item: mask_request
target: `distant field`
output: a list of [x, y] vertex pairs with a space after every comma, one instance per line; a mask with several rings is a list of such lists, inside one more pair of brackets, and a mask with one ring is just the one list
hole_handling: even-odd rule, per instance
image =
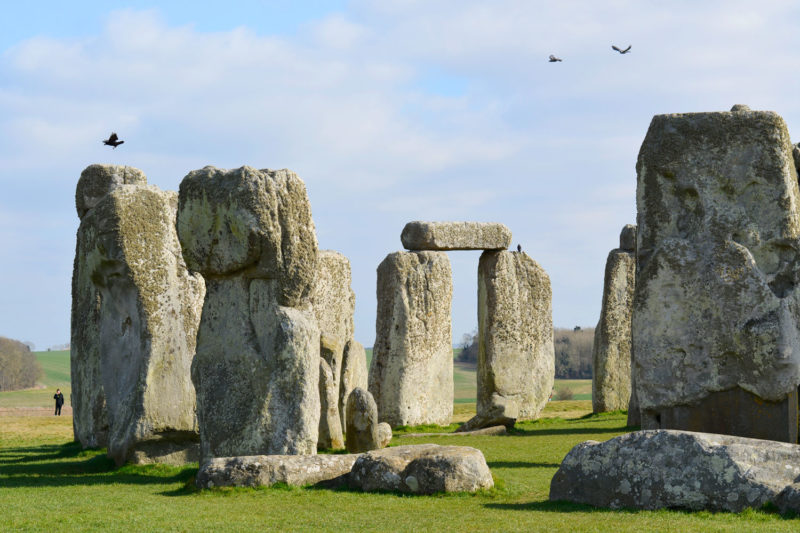
[[39, 383], [42, 388], [17, 391], [0, 392], [0, 408], [29, 407], [52, 407], [56, 388], [60, 388], [65, 398], [66, 406], [70, 405], [71, 384], [70, 379], [70, 360], [69, 351], [46, 351], [42, 352], [34, 352], [43, 370], [43, 376]]

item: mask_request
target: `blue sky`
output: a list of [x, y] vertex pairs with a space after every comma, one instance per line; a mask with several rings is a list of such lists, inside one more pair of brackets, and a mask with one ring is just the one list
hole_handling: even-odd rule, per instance
[[[728, 109], [736, 102], [781, 113], [794, 136], [800, 137], [798, 86], [800, 6], [790, 1], [736, 2], [691, 2], [369, 1], [346, 2], [115, 2], [43, 2], [5, 7], [0, 32], [0, 335], [31, 341], [41, 348], [69, 341], [70, 282], [77, 224], [73, 190], [82, 169], [94, 162], [126, 164], [143, 169], [151, 183], [174, 191], [188, 171], [205, 166], [291, 168], [306, 181], [321, 248], [336, 249], [351, 258], [356, 296], [356, 338], [369, 347], [375, 339], [375, 269], [386, 254], [401, 249], [399, 234], [409, 220], [472, 220], [505, 222], [528, 254], [546, 269], [552, 281], [555, 326], [593, 326], [598, 318], [606, 254], [617, 245], [621, 226], [635, 221], [635, 161], [653, 114]], [[450, 252], [454, 276], [453, 341], [476, 326], [476, 252]], [[99, 143], [113, 130], [127, 142], [114, 152]], [[610, 45], [633, 45], [632, 53], [620, 57]], [[565, 61], [548, 64], [551, 52]]]

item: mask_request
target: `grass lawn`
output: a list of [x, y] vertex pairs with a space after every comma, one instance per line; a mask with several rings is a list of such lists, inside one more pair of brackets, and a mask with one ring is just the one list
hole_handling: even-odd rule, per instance
[[69, 351], [34, 352], [43, 370], [43, 376], [40, 381], [41, 388], [28, 389], [19, 391], [8, 391], [0, 392], [0, 408], [29, 407], [52, 407], [54, 403], [53, 398], [56, 388], [60, 388], [65, 398], [66, 406], [70, 405], [71, 384], [70, 379], [70, 360]]
[[[496, 479], [496, 489], [472, 495], [409, 496], [281, 487], [275, 488], [196, 491], [192, 483], [197, 467], [127, 466], [116, 470], [101, 450], [83, 451], [73, 442], [69, 417], [0, 417], [0, 525], [3, 531], [56, 529], [62, 531], [234, 531], [257, 530], [360, 531], [707, 531], [798, 531], [800, 519], [787, 519], [768, 511], [748, 511], [741, 514], [673, 511], [641, 512], [600, 510], [580, 505], [548, 502], [549, 482], [565, 454], [576, 444], [587, 439], [605, 440], [626, 432], [624, 413], [573, 419], [545, 419], [521, 424], [509, 436], [481, 437], [441, 437], [395, 438], [392, 445], [429, 442], [467, 445], [482, 449]], [[589, 402], [550, 402], [546, 412], [568, 412]]]

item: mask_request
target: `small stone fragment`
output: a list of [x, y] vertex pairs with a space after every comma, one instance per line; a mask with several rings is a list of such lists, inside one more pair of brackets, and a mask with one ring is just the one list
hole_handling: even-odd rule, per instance
[[348, 399], [346, 410], [346, 450], [351, 453], [359, 453], [377, 449], [381, 447], [382, 436], [379, 432], [378, 415], [377, 407], [371, 394], [366, 390], [356, 387], [351, 393]]

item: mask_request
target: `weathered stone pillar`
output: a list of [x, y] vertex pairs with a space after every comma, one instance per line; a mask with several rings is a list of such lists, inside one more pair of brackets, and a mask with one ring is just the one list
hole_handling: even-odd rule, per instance
[[346, 428], [346, 404], [350, 394], [357, 386], [368, 391], [368, 373], [365, 348], [360, 343], [352, 339], [346, 343], [343, 355], [341, 380], [339, 387], [339, 412], [342, 419], [342, 427]]
[[799, 319], [800, 227], [798, 183], [786, 123], [774, 112], [753, 112], [744, 106], [735, 106], [732, 112], [655, 115], [639, 153], [637, 165], [637, 270], [632, 327], [636, 391], [641, 409], [643, 429], [670, 428], [796, 442], [800, 351]]
[[246, 166], [232, 171], [207, 167], [189, 173], [181, 183], [177, 227], [187, 265], [207, 277], [207, 289], [197, 341], [197, 354], [192, 365], [192, 376], [197, 392], [202, 459], [241, 455], [316, 454], [320, 409], [319, 386], [320, 333], [309, 299], [316, 275], [317, 242], [305, 185], [291, 170], [258, 170]]
[[380, 265], [377, 272], [377, 306], [376, 337], [369, 376], [369, 388], [378, 406], [379, 419], [392, 425], [449, 424], [453, 407], [453, 360], [451, 322], [452, 275], [448, 258], [444, 252], [421, 251], [417, 252], [396, 252], [388, 255]]
[[595, 332], [593, 347], [593, 363], [592, 404], [594, 413], [628, 409], [631, 398], [631, 316], [635, 283], [635, 255], [636, 225], [626, 225], [622, 230], [620, 237], [620, 247], [611, 251], [608, 256], [606, 265], [601, 313]]
[[552, 315], [552, 297], [549, 277], [545, 271], [525, 253], [504, 251], [486, 251], [480, 257], [478, 271], [478, 316], [479, 334], [477, 415], [458, 429], [465, 431], [496, 425], [513, 425], [515, 421], [536, 418], [546, 404], [553, 386], [555, 372]]
[[[142, 184], [125, 186], [125, 174], [137, 174], [122, 167], [94, 166], [81, 176], [91, 183], [79, 183], [79, 199], [98, 182], [114, 183], [122, 174], [121, 185], [114, 187], [84, 213], [79, 238], [80, 265], [78, 279], [89, 279], [94, 288], [82, 297], [95, 298], [95, 321], [86, 329], [97, 337], [86, 340], [85, 332], [72, 334], [81, 339], [80, 347], [90, 346], [99, 353], [99, 366], [89, 367], [90, 383], [99, 376], [105, 400], [105, 414], [108, 426], [107, 441], [108, 453], [118, 465], [128, 461], [181, 463], [198, 459], [198, 441], [194, 389], [190, 380], [190, 370], [204, 289], [203, 279], [188, 272], [182, 258], [175, 228], [177, 194]], [[79, 370], [73, 379], [79, 390], [87, 385], [81, 382], [86, 375]], [[85, 282], [76, 284], [76, 289], [88, 288]]]

